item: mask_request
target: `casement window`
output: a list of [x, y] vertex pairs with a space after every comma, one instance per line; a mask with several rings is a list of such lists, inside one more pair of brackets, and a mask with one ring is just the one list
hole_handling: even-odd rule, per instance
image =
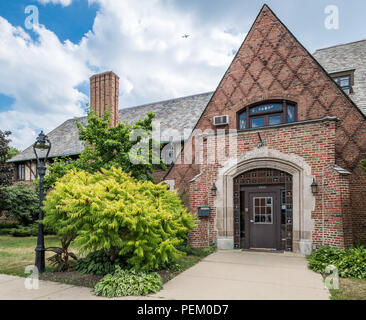
[[18, 164], [17, 167], [17, 180], [20, 181], [24, 181], [25, 179], [25, 164]]
[[354, 79], [354, 71], [356, 70], [350, 70], [348, 71], [338, 72], [330, 74], [330, 75], [333, 79], [340, 87], [344, 92], [348, 94], [353, 93]]
[[297, 121], [297, 108], [295, 103], [284, 101], [273, 101], [275, 102], [270, 102], [249, 106], [241, 110], [238, 114], [238, 126], [239, 130], [243, 130], [253, 128], [258, 128], [279, 125], [285, 123], [291, 123]]

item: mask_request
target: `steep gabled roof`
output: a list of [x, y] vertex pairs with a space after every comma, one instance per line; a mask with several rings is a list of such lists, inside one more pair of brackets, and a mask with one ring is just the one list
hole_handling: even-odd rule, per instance
[[334, 73], [351, 70], [355, 69], [354, 75], [355, 81], [353, 88], [354, 92], [349, 95], [349, 96], [365, 115], [366, 113], [366, 40], [358, 41], [334, 46], [322, 49], [316, 51], [313, 55], [317, 60], [325, 69], [329, 74]]
[[[212, 95], [212, 92], [153, 103], [119, 110], [119, 120], [129, 123], [145, 118], [147, 112], [153, 112], [156, 116], [155, 120], [160, 121], [162, 134], [161, 138], [162, 142], [169, 142], [169, 130], [176, 130], [184, 138], [184, 130], [192, 131], [195, 124]], [[47, 135], [52, 143], [50, 157], [57, 157], [80, 154], [83, 150], [83, 142], [78, 139], [78, 131], [75, 118], [66, 121]], [[13, 158], [8, 162], [18, 162], [36, 159], [31, 146]], [[85, 122], [87, 118], [83, 117], [76, 120]]]

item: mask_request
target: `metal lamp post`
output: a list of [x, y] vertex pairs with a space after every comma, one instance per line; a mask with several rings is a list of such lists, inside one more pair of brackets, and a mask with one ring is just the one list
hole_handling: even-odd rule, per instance
[[[36, 156], [37, 164], [37, 168], [40, 179], [40, 189], [39, 212], [39, 221], [43, 220], [44, 215], [42, 210], [44, 194], [44, 178], [46, 171], [46, 163], [51, 147], [51, 143], [47, 136], [41, 131], [34, 144], [33, 149]], [[43, 224], [39, 222], [38, 229], [37, 246], [35, 250], [36, 252], [35, 264], [38, 269], [38, 272], [44, 272], [45, 268], [45, 254]]]

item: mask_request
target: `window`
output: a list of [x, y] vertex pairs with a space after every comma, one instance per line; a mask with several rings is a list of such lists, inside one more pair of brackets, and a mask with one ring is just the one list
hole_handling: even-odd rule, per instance
[[341, 77], [335, 77], [334, 80], [342, 89], [344, 91], [348, 94], [352, 93], [351, 92], [351, 87], [350, 76], [345, 76]]
[[22, 181], [26, 180], [25, 179], [25, 165], [23, 164], [19, 164], [17, 167], [17, 180]]
[[283, 123], [291, 123], [296, 121], [296, 105], [293, 103], [285, 101], [279, 101], [281, 102], [266, 103], [247, 107], [241, 111], [238, 115], [238, 124], [239, 130], [242, 130], [252, 128], [259, 128], [263, 127], [279, 125]]
[[330, 75], [333, 79], [341, 88], [344, 92], [348, 94], [353, 93], [354, 79], [354, 75], [355, 69], [351, 69], [353, 70], [348, 70], [340, 72], [338, 72], [330, 74]]
[[273, 222], [273, 198], [271, 197], [255, 197], [253, 202], [254, 221], [255, 224], [272, 224]]

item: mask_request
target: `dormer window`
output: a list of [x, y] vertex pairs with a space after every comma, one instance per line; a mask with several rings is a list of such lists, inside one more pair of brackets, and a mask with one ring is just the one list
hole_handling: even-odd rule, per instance
[[334, 80], [342, 89], [344, 91], [348, 94], [350, 94], [351, 87], [350, 80], [350, 76], [346, 76], [342, 77], [335, 77]]
[[238, 113], [238, 124], [239, 130], [243, 130], [253, 128], [258, 128], [279, 125], [285, 123], [290, 123], [296, 121], [296, 104], [291, 102], [283, 101], [275, 101], [271, 102], [263, 103], [246, 107]]
[[333, 79], [340, 87], [344, 92], [348, 94], [353, 93], [354, 77], [354, 71], [356, 70], [348, 70], [350, 71], [339, 72], [330, 74], [330, 75]]

